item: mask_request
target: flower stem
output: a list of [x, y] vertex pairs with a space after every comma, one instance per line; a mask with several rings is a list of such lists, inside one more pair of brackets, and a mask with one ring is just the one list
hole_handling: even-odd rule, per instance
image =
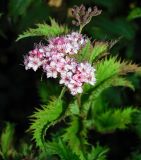
[[81, 33], [83, 28], [83, 25], [80, 25], [79, 33]]
[[81, 105], [81, 94], [78, 94], [77, 97], [77, 103], [80, 109]]
[[60, 100], [63, 96], [66, 90], [66, 87], [64, 86], [61, 91], [60, 96], [59, 94], [59, 98]]

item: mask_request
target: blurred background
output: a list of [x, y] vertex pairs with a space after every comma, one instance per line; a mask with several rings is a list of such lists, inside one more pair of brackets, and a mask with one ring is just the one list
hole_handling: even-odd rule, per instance
[[[68, 24], [69, 27], [73, 27], [76, 29], [72, 24], [71, 8], [75, 5], [83, 4], [87, 7], [92, 7], [96, 5], [103, 10], [101, 15], [92, 19], [83, 32], [93, 39], [104, 40], [109, 40], [121, 38], [121, 40], [113, 47], [111, 51], [113, 55], [117, 55], [123, 59], [125, 58], [133, 61], [141, 65], [141, 1], [133, 0], [60, 0], [0, 0], [0, 122], [2, 127], [4, 121], [8, 121], [16, 124], [16, 135], [20, 140], [28, 134], [24, 132], [28, 129], [29, 123], [28, 118], [33, 112], [36, 106], [37, 107], [41, 105], [40, 94], [44, 94], [41, 90], [42, 86], [54, 91], [56, 88], [48, 88], [50, 87], [49, 83], [55, 83], [53, 82], [46, 82], [45, 79], [41, 82], [41, 72], [25, 71], [23, 64], [23, 57], [28, 51], [32, 49], [35, 43], [39, 43], [43, 41], [41, 38], [28, 38], [15, 42], [18, 35], [30, 27], [34, 27], [38, 23], [49, 22], [49, 17], [51, 17], [61, 24]], [[112, 160], [121, 160], [127, 158], [130, 152], [135, 151], [140, 152], [141, 148], [139, 137], [132, 127], [130, 130], [122, 131], [111, 134], [100, 135], [97, 133], [90, 133], [90, 141], [99, 141], [102, 145], [106, 145], [110, 146], [111, 150], [109, 157]], [[133, 82], [137, 91], [134, 92], [129, 89], [125, 89], [119, 88], [118, 90], [112, 89], [108, 90], [106, 94], [112, 106], [141, 106], [141, 79], [135, 76], [131, 76]], [[141, 160], [140, 158], [135, 160]]]

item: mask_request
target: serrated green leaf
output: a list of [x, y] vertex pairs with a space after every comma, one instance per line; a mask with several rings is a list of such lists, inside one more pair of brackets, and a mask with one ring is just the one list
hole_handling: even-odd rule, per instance
[[118, 75], [120, 70], [120, 62], [116, 60], [118, 59], [115, 57], [111, 57], [111, 58], [103, 60], [99, 63], [96, 65], [96, 85], [98, 85], [102, 82], [106, 80], [110, 79], [110, 78]]
[[91, 63], [95, 61], [97, 57], [98, 57], [102, 54], [106, 52], [107, 52], [108, 48], [108, 43], [106, 42], [96, 42], [92, 50], [91, 55], [89, 61]]
[[109, 150], [109, 149], [105, 147], [101, 147], [101, 146], [97, 144], [97, 146], [92, 148], [92, 150], [88, 155], [88, 160], [104, 160], [108, 159], [106, 158], [107, 156], [106, 155]]
[[80, 160], [85, 160], [85, 156], [83, 155], [85, 155], [83, 151], [83, 147], [81, 146], [85, 145], [82, 143], [86, 143], [85, 140], [84, 136], [82, 140], [79, 135], [80, 129], [81, 125], [80, 127], [80, 122], [78, 117], [73, 117], [70, 123], [68, 128], [66, 128], [65, 132], [62, 137], [65, 142], [68, 142], [69, 147], [70, 147], [73, 152], [74, 153], [80, 157]]
[[54, 124], [54, 121], [58, 119], [62, 111], [62, 101], [59, 99], [55, 99], [52, 101], [47, 105], [42, 106], [42, 109], [39, 109], [31, 116], [31, 120], [32, 122], [30, 126], [29, 131], [32, 131], [33, 135], [33, 139], [35, 140], [37, 146], [41, 148], [41, 149], [45, 149], [44, 148], [45, 139], [44, 138], [46, 130], [52, 125]]
[[126, 107], [128, 108], [120, 109], [109, 109], [100, 113], [99, 112], [98, 116], [96, 112], [94, 118], [95, 116], [94, 125], [95, 129], [101, 133], [106, 133], [113, 132], [117, 129], [123, 129], [127, 128], [127, 125], [131, 124], [132, 120], [132, 118], [133, 114], [137, 112], [137, 109], [135, 109], [131, 107]]
[[[99, 96], [103, 91], [109, 87], [114, 86], [123, 86], [131, 88], [133, 91], [134, 89], [134, 87], [132, 83], [127, 79], [121, 76], [128, 74], [126, 73], [137, 73], [141, 72], [141, 67], [135, 64], [133, 64], [130, 62], [122, 61], [124, 62], [122, 62], [115, 57], [109, 57], [111, 58], [107, 58], [101, 61], [96, 64], [96, 83], [94, 86], [86, 85], [84, 87], [84, 92], [88, 94], [88, 92], [90, 97], [91, 95], [92, 99], [93, 99]], [[92, 92], [92, 96], [91, 94]]]
[[46, 155], [52, 156], [53, 155], [58, 155], [61, 159], [62, 160], [80, 160], [77, 155], [76, 156], [73, 152], [72, 154], [72, 150], [60, 139], [56, 139], [58, 140], [54, 140], [51, 142], [47, 142], [46, 144], [47, 152], [46, 150]]
[[37, 24], [36, 26], [38, 27], [34, 29], [31, 28], [19, 35], [16, 41], [17, 41], [24, 38], [28, 37], [41, 36], [46, 37], [50, 37], [57, 36], [61, 34], [69, 32], [68, 31], [68, 30], [66, 26], [59, 26], [59, 24], [52, 19], [50, 19], [51, 23], [51, 25], [45, 24], [46, 23], [42, 24]]
[[135, 89], [133, 85], [130, 81], [125, 78], [121, 77], [116, 77], [118, 78], [113, 79], [112, 86], [119, 86], [128, 87], [134, 91]]
[[131, 62], [125, 61], [121, 62], [120, 66], [121, 64], [120, 71], [121, 76], [122, 75], [126, 75], [128, 73], [136, 73], [137, 75], [141, 75], [141, 67], [137, 64]]

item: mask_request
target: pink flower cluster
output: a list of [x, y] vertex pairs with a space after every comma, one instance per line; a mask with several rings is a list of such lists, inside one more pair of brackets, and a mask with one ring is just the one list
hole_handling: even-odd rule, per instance
[[60, 84], [63, 84], [68, 87], [72, 95], [75, 95], [79, 93], [82, 93], [83, 91], [82, 87], [84, 83], [88, 83], [92, 85], [94, 85], [96, 81], [95, 76], [95, 70], [89, 63], [85, 62], [78, 63], [74, 58], [70, 58], [69, 55], [76, 54], [86, 45], [87, 41], [87, 39], [80, 34], [76, 32], [72, 32], [72, 33], [65, 36], [56, 37], [49, 40], [49, 44], [46, 46], [37, 47], [33, 50], [29, 52], [29, 54], [25, 56], [24, 61], [25, 69], [32, 69], [35, 71], [40, 67], [42, 67], [47, 76], [47, 78], [51, 78], [49, 77], [55, 78], [59, 77], [60, 79]]

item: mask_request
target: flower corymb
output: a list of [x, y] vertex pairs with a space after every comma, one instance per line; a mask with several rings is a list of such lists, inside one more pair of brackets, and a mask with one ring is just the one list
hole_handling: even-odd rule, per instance
[[24, 60], [25, 70], [32, 69], [35, 71], [39, 68], [42, 67], [43, 70], [46, 74], [47, 78], [58, 78], [60, 79], [59, 83], [65, 85], [70, 91], [72, 95], [75, 95], [79, 93], [82, 93], [83, 91], [82, 87], [84, 83], [88, 83], [89, 84], [94, 85], [96, 81], [95, 76], [95, 69], [87, 62], [83, 62], [79, 63], [73, 58], [69, 55], [79, 54], [79, 52], [86, 44], [88, 39], [86, 38], [81, 34], [76, 32], [72, 32], [72, 33], [65, 36], [62, 36], [49, 39], [48, 44], [47, 46], [43, 46], [37, 47], [33, 50], [28, 53], [29, 54], [24, 57]]

